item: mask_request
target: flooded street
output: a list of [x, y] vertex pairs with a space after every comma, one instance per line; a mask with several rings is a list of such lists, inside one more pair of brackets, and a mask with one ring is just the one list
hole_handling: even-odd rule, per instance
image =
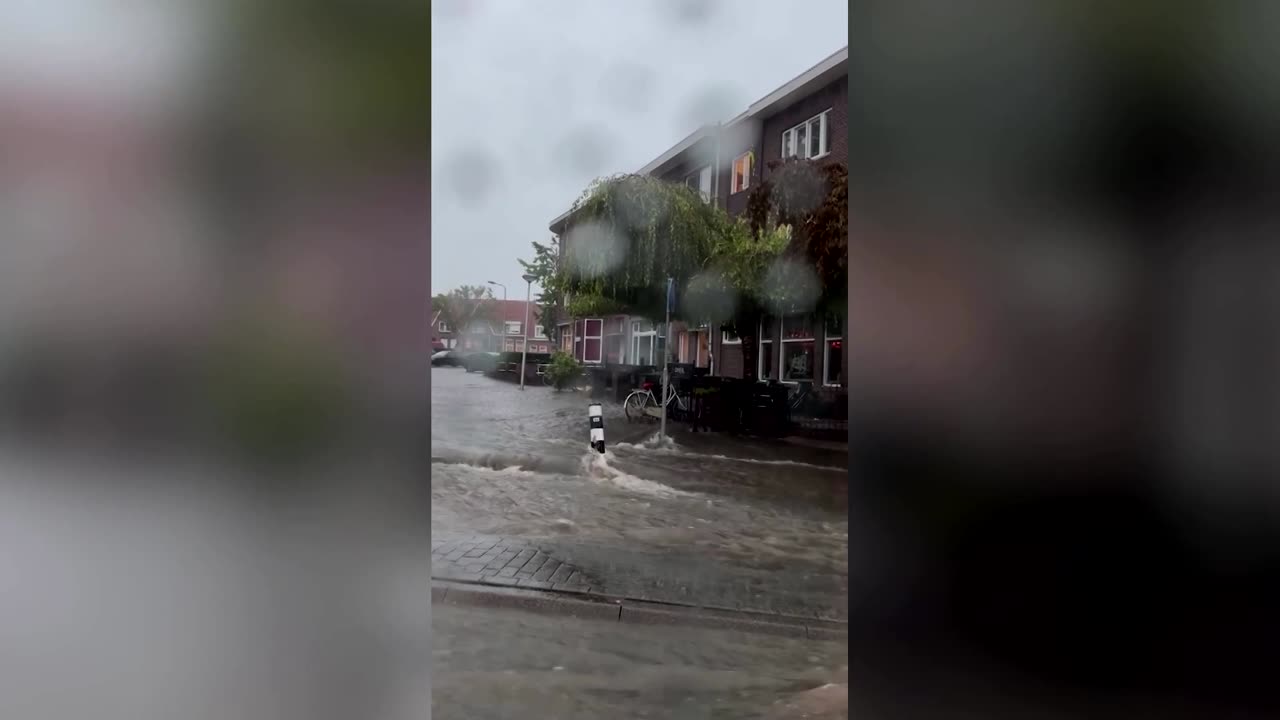
[[767, 635], [670, 627], [644, 627], [597, 621], [572, 620], [509, 610], [483, 610], [445, 606], [433, 609], [432, 670], [432, 715], [440, 719], [516, 718], [568, 720], [574, 718], [749, 718], [802, 717], [783, 713], [786, 703], [828, 683], [848, 683], [846, 646]]
[[657, 442], [657, 424], [627, 424], [617, 404], [604, 402], [608, 452], [602, 457], [587, 448], [586, 394], [531, 387], [522, 393], [513, 384], [452, 369], [432, 370], [432, 471], [433, 535], [476, 534], [517, 537], [595, 578], [596, 590], [619, 595], [838, 618], [847, 617], [847, 455], [783, 444], [690, 433], [686, 425], [668, 424], [668, 432], [676, 441]]

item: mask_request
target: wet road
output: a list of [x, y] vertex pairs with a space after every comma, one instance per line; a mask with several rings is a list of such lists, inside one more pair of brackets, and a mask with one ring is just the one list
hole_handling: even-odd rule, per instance
[[523, 393], [510, 383], [451, 369], [432, 370], [432, 471], [433, 535], [473, 533], [526, 539], [544, 552], [577, 567], [603, 585], [597, 589], [619, 595], [839, 618], [847, 617], [848, 580], [847, 455], [791, 446], [690, 433], [684, 425], [667, 425], [676, 442], [656, 443], [656, 424], [627, 424], [617, 403], [604, 403], [608, 453], [602, 457], [589, 452], [585, 394], [530, 387]]
[[570, 720], [576, 718], [675, 718], [680, 719], [801, 717], [800, 713], [787, 713], [786, 704], [825, 683], [848, 683], [846, 645], [765, 635], [670, 627], [646, 627], [596, 621], [573, 620], [518, 611], [435, 606], [432, 611], [432, 713], [434, 718], [476, 720], [514, 718]]

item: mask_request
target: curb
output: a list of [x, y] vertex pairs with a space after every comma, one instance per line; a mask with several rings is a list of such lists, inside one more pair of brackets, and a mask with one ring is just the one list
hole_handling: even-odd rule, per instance
[[589, 593], [533, 590], [432, 579], [432, 603], [460, 607], [479, 607], [515, 609], [579, 618], [614, 621], [642, 625], [674, 625], [722, 630], [727, 629], [779, 635], [796, 638], [833, 641], [848, 640], [848, 625], [844, 622], [796, 616], [665, 603], [625, 598], [613, 598]]

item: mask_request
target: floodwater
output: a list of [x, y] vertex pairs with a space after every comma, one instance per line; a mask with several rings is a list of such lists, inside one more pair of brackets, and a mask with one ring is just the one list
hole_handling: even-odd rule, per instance
[[587, 394], [531, 386], [522, 392], [512, 383], [452, 369], [432, 370], [432, 471], [433, 533], [469, 533], [517, 537], [537, 543], [545, 552], [579, 567], [613, 594], [839, 618], [847, 618], [848, 576], [847, 454], [690, 431], [686, 425], [667, 423], [672, 440], [658, 441], [656, 423], [627, 423], [617, 403], [603, 401], [608, 452], [602, 456], [588, 449]]
[[[432, 612], [432, 713], [435, 718], [475, 720], [515, 718], [569, 720], [576, 718], [675, 718], [682, 719], [803, 717], [786, 706], [817, 688], [849, 682], [845, 644], [804, 640], [768, 635], [676, 627], [654, 627], [546, 616], [520, 611], [436, 606]], [[847, 710], [839, 707], [839, 713], [820, 717], [846, 717]]]

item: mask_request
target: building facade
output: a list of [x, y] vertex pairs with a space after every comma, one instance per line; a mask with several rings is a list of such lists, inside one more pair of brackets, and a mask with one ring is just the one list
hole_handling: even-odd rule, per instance
[[528, 343], [528, 353], [550, 353], [553, 349], [553, 343], [539, 322], [540, 309], [536, 303], [517, 300], [488, 300], [476, 305], [476, 311], [483, 305], [497, 305], [497, 312], [491, 313], [496, 319], [473, 318], [462, 328], [454, 328], [441, 318], [439, 311], [434, 312], [431, 322], [431, 339], [433, 350], [457, 349], [466, 351], [521, 352]]
[[[798, 157], [818, 164], [847, 163], [848, 51], [845, 46], [725, 122], [699, 128], [636, 173], [687, 184], [735, 217], [745, 211], [749, 192], [769, 177], [771, 161]], [[789, 382], [813, 382], [816, 386], [843, 387], [848, 362], [842, 345], [847, 321], [843, 315], [806, 314], [762, 317], [747, 340], [715, 326], [690, 327], [673, 321], [669, 334], [671, 360], [706, 368], [713, 374], [732, 377]], [[665, 350], [663, 327], [651, 319], [627, 316], [559, 319], [559, 347], [586, 364], [658, 365]], [[571, 211], [554, 219], [548, 228], [560, 237], [562, 254]], [[743, 341], [753, 343], [754, 354], [744, 352]]]

